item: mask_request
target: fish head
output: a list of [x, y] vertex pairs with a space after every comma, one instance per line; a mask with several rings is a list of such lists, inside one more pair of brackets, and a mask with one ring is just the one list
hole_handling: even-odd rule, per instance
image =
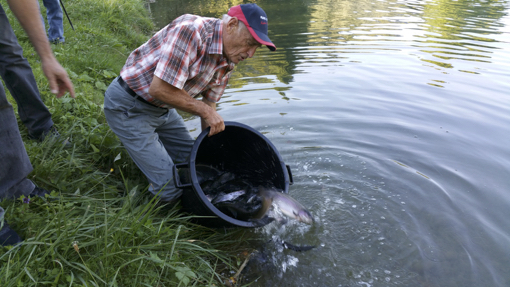
[[311, 224], [314, 222], [314, 219], [310, 212], [304, 209], [302, 209], [294, 213], [295, 219], [299, 221], [304, 223]]

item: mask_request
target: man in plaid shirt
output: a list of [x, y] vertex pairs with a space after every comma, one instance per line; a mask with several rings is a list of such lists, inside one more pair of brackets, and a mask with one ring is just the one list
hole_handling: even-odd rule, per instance
[[[252, 57], [259, 46], [265, 45], [273, 52], [276, 48], [267, 35], [267, 15], [257, 4], [243, 4], [229, 8], [228, 14], [221, 19], [202, 17], [188, 14], [181, 16], [155, 34], [151, 39], [131, 53], [118, 77], [111, 84], [105, 93], [104, 111], [108, 124], [121, 141], [134, 161], [150, 181], [149, 189], [152, 194], [159, 197], [161, 201], [173, 204], [182, 195], [182, 191], [174, 187], [172, 168], [175, 162], [182, 162], [187, 159], [194, 142], [186, 127], [182, 118], [175, 109], [178, 109], [201, 117], [202, 129], [210, 127], [209, 137], [225, 130], [224, 121], [216, 110], [216, 104], [222, 96], [235, 64]], [[201, 101], [195, 98], [202, 96]]]

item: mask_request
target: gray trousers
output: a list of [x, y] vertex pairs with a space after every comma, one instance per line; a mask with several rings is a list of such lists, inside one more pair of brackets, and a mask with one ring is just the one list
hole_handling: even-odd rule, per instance
[[115, 78], [105, 92], [104, 111], [106, 119], [112, 131], [116, 134], [131, 157], [150, 182], [149, 190], [153, 195], [157, 195], [164, 201], [169, 201], [182, 196], [182, 190], [176, 188], [173, 179], [172, 169], [174, 162], [178, 163], [187, 160], [193, 146], [194, 142], [182, 118], [175, 109], [161, 109], [140, 101], [136, 99], [125, 91]]
[[39, 92], [32, 70], [27, 60], [23, 56], [23, 50], [19, 44], [6, 15], [0, 4], [0, 76], [4, 81], [6, 86], [17, 103], [19, 116], [23, 124], [27, 127], [29, 136], [33, 138], [39, 138], [42, 134], [50, 129], [53, 124], [50, 112], [42, 101]]

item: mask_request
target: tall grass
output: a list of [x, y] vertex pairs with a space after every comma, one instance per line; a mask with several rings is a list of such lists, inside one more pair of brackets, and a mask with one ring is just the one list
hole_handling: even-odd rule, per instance
[[189, 216], [180, 212], [178, 206], [171, 208], [158, 205], [148, 196], [146, 179], [133, 163], [106, 123], [102, 109], [103, 93], [107, 86], [118, 74], [130, 52], [150, 37], [154, 28], [144, 4], [139, 0], [75, 0], [64, 2], [76, 31], [73, 31], [65, 18], [66, 44], [52, 46], [56, 57], [69, 74], [76, 90], [76, 100], [69, 97], [57, 99], [49, 93], [48, 84], [42, 73], [38, 57], [22, 29], [4, 4], [15, 32], [33, 69], [43, 99], [52, 114], [62, 139], [70, 139], [71, 147], [65, 148], [59, 140], [48, 139], [42, 143], [29, 140], [25, 129], [20, 122], [20, 129], [34, 169], [29, 177], [38, 185], [53, 192], [51, 197], [9, 200], [3, 200], [0, 204], [6, 211], [5, 217], [9, 223], [25, 240], [19, 247], [0, 247], [0, 286], [202, 286], [219, 285], [223, 280], [222, 270], [234, 270], [238, 264], [225, 255], [225, 250], [237, 248], [239, 239], [230, 232], [219, 231], [192, 224]]
[[57, 286], [115, 286], [185, 286], [191, 284], [205, 286], [221, 280], [216, 264], [228, 262], [227, 258], [215, 248], [220, 242], [227, 243], [227, 239], [214, 231], [190, 224], [187, 217], [178, 214], [178, 210], [158, 207], [144, 196], [142, 190], [135, 187], [124, 196], [118, 196], [110, 191], [99, 188], [93, 192], [67, 194], [54, 192], [52, 198], [31, 198], [29, 203], [18, 202], [10, 204], [5, 218], [16, 218], [18, 230], [22, 228], [25, 241], [21, 246], [6, 248], [0, 258], [1, 269], [0, 274], [1, 286], [30, 286], [50, 284]]

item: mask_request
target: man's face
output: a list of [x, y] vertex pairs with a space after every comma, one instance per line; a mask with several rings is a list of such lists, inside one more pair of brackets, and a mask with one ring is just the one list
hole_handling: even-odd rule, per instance
[[246, 27], [239, 21], [235, 18], [232, 18], [228, 23], [224, 32], [223, 42], [224, 54], [229, 60], [235, 64], [237, 64], [242, 61], [253, 56], [257, 48], [258, 48], [262, 45], [255, 40]]

